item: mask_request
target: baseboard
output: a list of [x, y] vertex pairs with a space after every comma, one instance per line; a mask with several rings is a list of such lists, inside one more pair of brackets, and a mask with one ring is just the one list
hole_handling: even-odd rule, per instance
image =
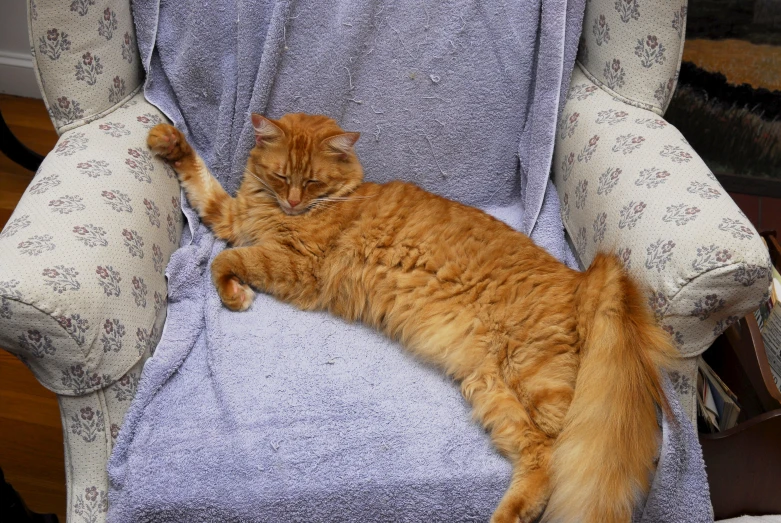
[[0, 50], [0, 93], [41, 99], [41, 94], [35, 76], [32, 57], [28, 54], [18, 53]]

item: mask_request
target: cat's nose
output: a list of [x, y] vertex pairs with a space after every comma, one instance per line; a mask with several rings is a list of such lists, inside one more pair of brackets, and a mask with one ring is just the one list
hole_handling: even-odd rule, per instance
[[296, 207], [300, 202], [300, 200], [298, 200], [288, 199], [288, 202], [291, 207], [292, 208]]

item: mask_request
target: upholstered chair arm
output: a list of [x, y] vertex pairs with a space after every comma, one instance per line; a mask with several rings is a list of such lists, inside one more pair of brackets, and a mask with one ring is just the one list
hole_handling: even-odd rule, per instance
[[[756, 309], [767, 292], [770, 274], [768, 251], [754, 228], [678, 131], [654, 112], [628, 105], [597, 86], [576, 66], [558, 131], [553, 163], [555, 182], [561, 202], [563, 221], [583, 265], [587, 267], [598, 250], [617, 252], [631, 273], [649, 289], [648, 302], [663, 326], [670, 334], [687, 362], [689, 375], [695, 367], [693, 357], [703, 352], [728, 325]], [[693, 392], [693, 384], [688, 379], [678, 387], [683, 395]], [[693, 402], [687, 406], [693, 418]]]
[[182, 227], [179, 186], [172, 169], [150, 154], [145, 145], [147, 130], [165, 118], [139, 94], [113, 112], [93, 122], [63, 133], [53, 151], [47, 156], [0, 236], [0, 346], [21, 357], [45, 387], [61, 395], [81, 395], [110, 386], [153, 350], [160, 335], [166, 311], [166, 284], [164, 272], [168, 259], [178, 245]]
[[770, 263], [767, 250], [753, 227], [677, 129], [652, 112], [628, 105], [601, 90], [576, 68], [557, 137], [554, 159], [555, 180], [562, 204], [564, 222], [582, 262], [587, 266], [598, 250], [611, 250], [619, 253], [632, 273], [654, 291], [649, 302], [685, 356], [701, 353], [732, 321], [756, 309], [768, 287]]

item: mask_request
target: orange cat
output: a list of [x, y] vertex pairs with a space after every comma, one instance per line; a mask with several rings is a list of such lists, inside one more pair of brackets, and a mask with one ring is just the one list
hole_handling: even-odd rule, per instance
[[655, 324], [641, 293], [615, 256], [599, 254], [585, 274], [569, 269], [523, 235], [481, 211], [429, 193], [409, 183], [362, 184], [363, 172], [353, 146], [360, 135], [343, 131], [331, 118], [291, 113], [275, 121], [253, 113], [256, 142], [248, 160], [244, 178], [235, 198], [229, 197], [176, 128], [162, 123], [151, 130], [147, 143], [153, 151], [173, 164], [189, 200], [207, 226], [233, 246], [217, 255], [212, 266], [213, 281], [226, 308], [245, 311], [253, 302], [255, 288], [307, 310], [325, 309], [350, 321], [359, 320], [400, 341], [415, 355], [440, 366], [455, 379], [497, 447], [514, 465], [512, 480], [491, 521], [497, 523], [532, 522], [545, 509], [544, 520], [592, 523], [629, 522], [635, 502], [648, 488], [660, 439], [655, 405], [668, 409], [660, 383], [660, 368], [669, 365], [675, 355], [666, 334]]

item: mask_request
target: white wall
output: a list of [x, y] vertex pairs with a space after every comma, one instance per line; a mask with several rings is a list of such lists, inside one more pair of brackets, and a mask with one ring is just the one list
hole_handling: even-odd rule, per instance
[[27, 14], [27, 0], [0, 0], [0, 93], [39, 98], [41, 97], [39, 89], [34, 75], [28, 35]]

